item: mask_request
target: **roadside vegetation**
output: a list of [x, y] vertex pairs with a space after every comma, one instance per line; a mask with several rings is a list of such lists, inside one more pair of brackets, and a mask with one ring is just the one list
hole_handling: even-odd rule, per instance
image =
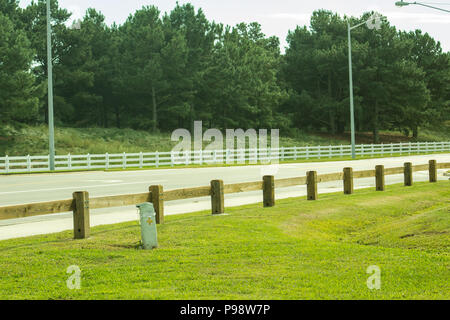
[[[56, 153], [60, 155], [70, 154], [102, 154], [107, 153], [161, 152], [170, 151], [177, 143], [171, 142], [171, 133], [153, 133], [130, 129], [104, 128], [71, 128], [57, 127], [55, 131]], [[0, 156], [48, 155], [48, 130], [46, 125], [34, 126], [21, 125], [17, 126], [7, 125], [0, 128]], [[324, 133], [313, 133], [295, 132], [290, 137], [280, 136], [280, 147], [295, 147], [325, 145], [348, 145], [350, 139], [349, 135], [332, 135]], [[380, 132], [381, 143], [390, 143], [416, 141], [438, 142], [450, 140], [450, 129], [446, 127], [442, 130], [436, 131], [428, 129], [421, 130], [418, 140], [395, 132]], [[372, 133], [360, 133], [357, 137], [357, 143], [372, 143]]]
[[[165, 225], [158, 226], [159, 249], [151, 251], [139, 250], [140, 230], [137, 221], [128, 223], [93, 228], [91, 239], [74, 241], [70, 232], [5, 241], [0, 241], [0, 299], [449, 299], [448, 282], [450, 262], [450, 190], [447, 180], [435, 184], [418, 183], [408, 188], [399, 185], [388, 186], [386, 192], [375, 192], [369, 189], [359, 190], [352, 196], [337, 194], [321, 195], [319, 201], [307, 201], [303, 198], [278, 201], [276, 207], [263, 209], [260, 204], [227, 209], [228, 215], [212, 216], [206, 212], [167, 217]], [[69, 290], [65, 284], [70, 275], [66, 271], [71, 264], [81, 267], [81, 290]], [[369, 290], [366, 283], [370, 275], [365, 272], [369, 266], [378, 266], [381, 270], [381, 290]]]
[[[57, 136], [57, 150], [61, 153], [160, 151], [168, 150], [167, 138], [161, 137], [158, 132], [168, 133], [178, 128], [191, 129], [195, 120], [203, 120], [205, 128], [230, 128], [280, 128], [283, 136], [297, 139], [297, 130], [324, 134], [325, 140], [308, 135], [300, 138], [300, 142], [318, 144], [343, 139], [350, 128], [347, 24], [356, 25], [368, 20], [375, 12], [367, 12], [357, 17], [343, 16], [328, 10], [314, 10], [309, 23], [286, 30], [287, 48], [282, 52], [278, 37], [265, 35], [259, 22], [241, 23], [231, 27], [210, 19], [202, 9], [188, 3], [176, 4], [170, 11], [162, 12], [155, 6], [145, 6], [134, 12], [121, 24], [108, 25], [106, 16], [94, 8], [88, 9], [76, 28], [69, 27], [73, 14], [55, 1], [52, 5], [54, 52], [54, 119], [57, 127], [82, 128], [79, 135], [68, 129]], [[446, 121], [450, 121], [450, 53], [443, 50], [439, 40], [420, 30], [406, 32], [400, 30], [383, 18], [379, 29], [361, 28], [352, 32], [356, 130], [367, 138], [370, 131], [370, 142], [383, 143], [383, 131], [388, 130], [412, 135], [417, 140], [428, 139], [427, 135], [421, 137], [423, 128], [431, 127], [438, 131]], [[39, 125], [48, 124], [47, 73], [47, 51], [42, 40], [46, 38], [46, 0], [37, 0], [21, 8], [17, 0], [2, 0], [0, 4], [0, 69], [0, 129], [11, 124]], [[44, 153], [44, 129], [29, 136], [18, 132], [13, 145], [26, 144], [19, 154]], [[140, 133], [89, 129], [93, 127], [108, 128], [129, 128], [154, 132], [151, 137]], [[9, 145], [11, 156], [19, 152]]]

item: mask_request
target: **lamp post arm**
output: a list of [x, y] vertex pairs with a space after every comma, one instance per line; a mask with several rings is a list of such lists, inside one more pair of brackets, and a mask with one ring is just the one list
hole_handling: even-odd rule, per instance
[[448, 10], [436, 7], [421, 3], [417, 2], [414, 2], [410, 4], [418, 5], [433, 9], [439, 10], [445, 12], [450, 13], [450, 10]]
[[371, 20], [370, 19], [366, 21], [354, 26], [350, 26], [350, 30], [356, 29], [357, 28], [367, 23], [367, 21]]
[[[357, 28], [361, 26], [374, 19], [375, 17], [376, 16], [372, 16], [372, 17], [365, 21], [358, 24], [354, 26], [351, 26], [349, 20], [348, 22], [350, 30], [356, 29]], [[380, 16], [378, 17], [381, 19], [384, 17]]]

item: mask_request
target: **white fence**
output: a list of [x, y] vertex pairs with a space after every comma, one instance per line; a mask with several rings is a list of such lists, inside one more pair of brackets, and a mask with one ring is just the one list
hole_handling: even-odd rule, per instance
[[[314, 159], [339, 158], [351, 156], [351, 146], [347, 145], [333, 146], [293, 147], [274, 149], [198, 151], [186, 152], [182, 154], [170, 152], [107, 154], [97, 155], [92, 154], [82, 155], [56, 155], [55, 164], [57, 171], [74, 170], [109, 169], [121, 168], [119, 169], [171, 166], [196, 164], [249, 163], [269, 163], [274, 160], [285, 161]], [[425, 143], [407, 143], [364, 145], [356, 145], [356, 152], [358, 157], [367, 157], [397, 155], [408, 155], [412, 154], [444, 152], [450, 151], [450, 142], [435, 142]], [[49, 156], [32, 156], [10, 157], [0, 157], [0, 173], [9, 173], [30, 172], [49, 171]]]

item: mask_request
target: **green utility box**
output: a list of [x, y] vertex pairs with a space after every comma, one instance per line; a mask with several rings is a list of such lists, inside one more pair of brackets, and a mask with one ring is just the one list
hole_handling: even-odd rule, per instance
[[156, 216], [153, 204], [151, 203], [144, 203], [136, 206], [139, 210], [141, 230], [142, 242], [144, 250], [150, 250], [158, 247], [157, 239]]

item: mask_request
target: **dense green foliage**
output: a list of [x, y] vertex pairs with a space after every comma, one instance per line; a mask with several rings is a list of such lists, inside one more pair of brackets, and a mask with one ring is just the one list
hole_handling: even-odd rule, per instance
[[[449, 118], [450, 94], [449, 80], [450, 70], [450, 55], [441, 51], [440, 44], [427, 34], [423, 34], [419, 31], [407, 33], [399, 32], [385, 20], [379, 30], [361, 27], [352, 31], [353, 65], [354, 73], [357, 131], [373, 131], [375, 142], [379, 141], [379, 129], [391, 129], [414, 133], [414, 137], [418, 137], [418, 128], [425, 124], [440, 124]], [[284, 79], [294, 91], [286, 105], [287, 111], [293, 114], [294, 123], [296, 127], [310, 126], [314, 128], [325, 126], [332, 133], [341, 133], [348, 127], [349, 117], [348, 55], [347, 22], [337, 15], [326, 11], [314, 12], [311, 22], [311, 28], [299, 27], [288, 35], [289, 48], [287, 48], [283, 70]], [[359, 19], [351, 18], [349, 23], [356, 25], [369, 19], [370, 15], [366, 14]]]
[[[163, 14], [155, 6], [147, 6], [135, 12], [121, 25], [106, 26], [104, 16], [94, 9], [88, 9], [78, 28], [67, 27], [72, 13], [59, 7], [57, 0], [52, 0], [52, 21], [53, 31], [55, 114], [57, 125], [76, 127], [111, 127], [168, 132], [179, 127], [191, 128], [194, 120], [204, 120], [205, 127], [230, 128], [280, 128], [286, 136], [298, 131], [325, 131], [332, 134], [341, 134], [349, 129], [349, 103], [347, 31], [347, 21], [354, 25], [369, 19], [371, 12], [359, 17], [345, 17], [323, 10], [314, 12], [309, 27], [298, 27], [288, 33], [286, 53], [281, 54], [279, 38], [264, 36], [258, 23], [242, 24], [231, 27], [209, 21], [201, 9], [197, 10], [190, 4], [178, 5], [171, 11]], [[419, 127], [438, 126], [449, 120], [450, 108], [450, 54], [443, 52], [439, 43], [421, 31], [401, 32], [384, 20], [380, 30], [362, 27], [352, 31], [357, 129], [361, 132], [372, 131], [378, 143], [380, 130], [394, 130], [418, 136]], [[22, 10], [16, 0], [0, 0], [0, 123], [41, 124], [47, 121], [46, 72], [46, 0], [36, 0]]]
[[[448, 281], [450, 257], [449, 249], [450, 239], [449, 190], [447, 180], [435, 184], [419, 183], [407, 188], [401, 185], [388, 186], [386, 192], [376, 192], [370, 189], [358, 190], [352, 197], [339, 194], [321, 195], [318, 201], [299, 199], [278, 200], [275, 208], [264, 208], [259, 204], [227, 209], [228, 216], [213, 216], [208, 212], [166, 217], [165, 223], [158, 226], [159, 249], [147, 251], [139, 250], [140, 227], [136, 221], [122, 224], [92, 228], [91, 239], [72, 241], [73, 231], [13, 240], [0, 241], [0, 267], [2, 274], [0, 285], [0, 299], [233, 299], [263, 300], [268, 299], [449, 299]], [[81, 290], [69, 290], [65, 282], [71, 275], [65, 272], [72, 264], [81, 268]], [[366, 271], [371, 264], [381, 268], [381, 290], [368, 290], [367, 281], [370, 276]]]

